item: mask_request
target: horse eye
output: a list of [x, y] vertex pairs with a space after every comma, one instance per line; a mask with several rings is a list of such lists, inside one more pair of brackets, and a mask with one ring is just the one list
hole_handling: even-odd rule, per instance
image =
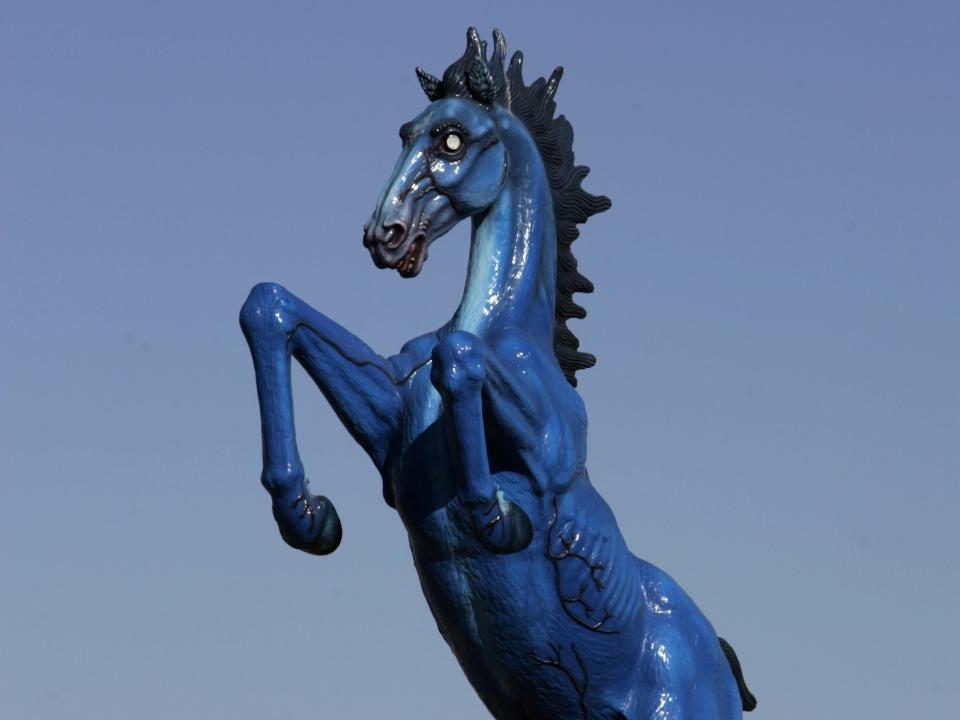
[[462, 138], [457, 132], [451, 132], [444, 137], [443, 144], [444, 149], [450, 152], [456, 152], [462, 147]]

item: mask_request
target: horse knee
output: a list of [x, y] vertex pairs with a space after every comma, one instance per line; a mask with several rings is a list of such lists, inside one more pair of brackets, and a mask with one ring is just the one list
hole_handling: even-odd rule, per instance
[[482, 340], [465, 331], [455, 331], [437, 343], [432, 351], [431, 379], [434, 385], [443, 392], [456, 393], [471, 390], [479, 390], [485, 378], [484, 344]]
[[288, 337], [296, 327], [292, 311], [293, 297], [282, 285], [274, 283], [260, 283], [254, 286], [240, 310], [239, 319], [242, 330], [248, 339], [254, 336], [273, 335]]

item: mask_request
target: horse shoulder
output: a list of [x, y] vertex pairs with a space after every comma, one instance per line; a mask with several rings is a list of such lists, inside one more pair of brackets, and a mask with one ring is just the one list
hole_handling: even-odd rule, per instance
[[566, 380], [551, 347], [532, 338], [521, 330], [510, 328], [501, 332], [489, 342], [498, 361], [509, 369], [509, 379], [517, 386], [511, 389], [511, 397], [518, 401], [518, 410], [527, 415], [530, 431], [518, 435], [518, 448], [532, 466], [540, 469], [544, 491], [561, 492], [583, 473], [586, 461], [587, 417], [585, 406], [579, 394]]

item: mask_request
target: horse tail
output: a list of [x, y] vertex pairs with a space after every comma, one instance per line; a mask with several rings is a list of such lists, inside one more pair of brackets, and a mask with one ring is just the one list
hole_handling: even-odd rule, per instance
[[736, 681], [742, 704], [743, 710], [748, 712], [754, 710], [757, 705], [757, 700], [747, 687], [743, 677], [743, 674], [740, 663], [732, 646], [722, 638], [718, 638], [720, 646], [727, 660]]

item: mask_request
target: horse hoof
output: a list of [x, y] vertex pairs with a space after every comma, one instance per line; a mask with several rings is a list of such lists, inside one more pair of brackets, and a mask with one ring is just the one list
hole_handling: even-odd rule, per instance
[[287, 507], [280, 507], [274, 502], [274, 515], [282, 537], [287, 544], [296, 549], [315, 555], [327, 555], [336, 550], [342, 540], [342, 528], [338, 514], [332, 502], [324, 496], [313, 495], [305, 491]]
[[499, 510], [497, 514], [482, 527], [477, 529], [477, 538], [484, 547], [495, 554], [510, 554], [524, 549], [531, 544], [533, 536], [533, 530], [531, 522], [527, 514], [516, 504], [508, 500], [502, 500], [497, 503]]

